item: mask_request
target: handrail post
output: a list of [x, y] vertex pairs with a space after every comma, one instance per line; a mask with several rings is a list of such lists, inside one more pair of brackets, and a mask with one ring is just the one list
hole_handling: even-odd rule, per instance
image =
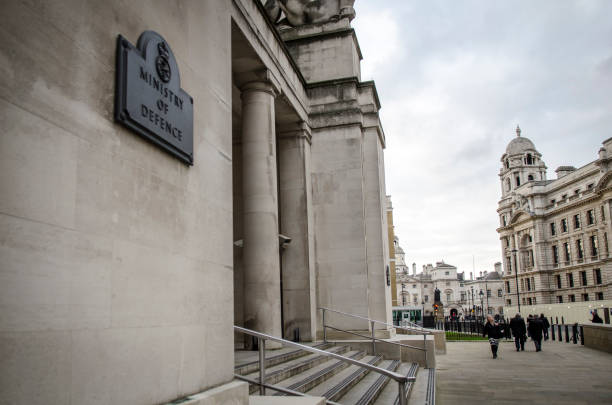
[[[424, 344], [423, 349], [424, 347], [425, 361], [425, 368], [428, 368], [427, 359], [427, 352], [428, 352], [426, 339], [426, 335], [424, 332], [423, 336], [424, 340]], [[435, 335], [434, 337], [434, 343], [435, 341]]]
[[399, 405], [407, 405], [406, 392], [406, 383], [404, 382], [398, 381], [398, 393]]
[[325, 315], [325, 308], [322, 308], [322, 314], [323, 332], [323, 339], [324, 343], [327, 343], [326, 332]]
[[262, 338], [258, 338], [259, 358], [259, 365], [260, 395], [265, 397], [265, 388], [264, 383], [265, 385], [265, 340]]
[[376, 355], [375, 336], [375, 325], [374, 321], [370, 321], [371, 327], [372, 345], [373, 356], [374, 355]]

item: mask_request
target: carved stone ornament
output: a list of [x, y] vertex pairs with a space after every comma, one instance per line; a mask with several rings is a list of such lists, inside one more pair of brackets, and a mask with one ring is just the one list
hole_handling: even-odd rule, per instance
[[355, 15], [354, 6], [354, 0], [265, 0], [265, 8], [269, 16], [275, 24], [288, 25], [296, 27], [301, 25], [323, 23], [328, 21], [332, 21], [347, 17], [352, 20]]

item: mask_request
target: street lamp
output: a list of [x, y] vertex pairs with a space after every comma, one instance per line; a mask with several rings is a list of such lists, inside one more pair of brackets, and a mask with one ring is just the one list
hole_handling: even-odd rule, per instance
[[422, 307], [422, 314], [421, 319], [422, 327], [424, 327], [424, 319], [425, 311], [424, 307], [425, 303], [423, 299], [421, 303]]
[[472, 307], [472, 316], [475, 316], [475, 312], [474, 295], [474, 288], [472, 284], [471, 289]]
[[513, 256], [514, 260], [514, 266], [515, 278], [516, 286], [517, 298], [518, 310], [519, 314], [521, 312], [520, 303], [520, 296], [518, 278], [517, 256], [517, 249], [512, 249]]
[[481, 312], [480, 310], [481, 319], [484, 318], [483, 303], [483, 295], [484, 295], [482, 290], [480, 290], [479, 297], [480, 295], [481, 307]]

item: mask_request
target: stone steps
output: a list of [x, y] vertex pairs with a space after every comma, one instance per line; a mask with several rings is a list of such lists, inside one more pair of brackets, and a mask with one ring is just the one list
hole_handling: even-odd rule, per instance
[[[393, 380], [364, 368], [321, 355], [297, 350], [276, 350], [274, 354], [266, 355], [266, 362], [271, 364], [266, 369], [266, 383], [304, 393], [309, 396], [326, 398], [329, 404], [365, 405], [382, 405], [399, 404], [398, 384]], [[341, 344], [334, 346], [317, 346], [317, 348], [333, 352], [402, 374], [416, 376], [416, 381], [408, 386], [407, 393], [409, 404], [434, 405], [435, 395], [435, 369], [420, 369], [417, 363], [401, 363], [397, 360], [385, 360], [382, 355], [371, 356], [360, 350], [351, 350], [350, 345]], [[259, 379], [258, 366], [248, 363], [237, 366], [235, 370], [250, 371], [245, 376], [254, 380]], [[275, 398], [282, 398], [285, 394], [268, 389], [266, 395], [271, 395]], [[259, 387], [253, 384], [249, 388], [252, 396], [258, 396]], [[291, 403], [291, 398], [287, 396], [287, 403]]]
[[[276, 384], [297, 375], [305, 372], [321, 364], [329, 361], [329, 357], [322, 355], [302, 351], [303, 355], [266, 369], [266, 383], [271, 384]], [[327, 351], [339, 354], [346, 354], [349, 350], [349, 346], [335, 346], [329, 348]], [[258, 380], [259, 378], [259, 367], [256, 372], [247, 374], [246, 377]], [[251, 394], [259, 388], [251, 384], [249, 388]]]

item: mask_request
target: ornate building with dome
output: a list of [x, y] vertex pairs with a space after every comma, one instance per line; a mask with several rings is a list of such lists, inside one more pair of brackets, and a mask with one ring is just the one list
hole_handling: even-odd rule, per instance
[[502, 188], [498, 211], [500, 225], [497, 230], [500, 236], [504, 270], [503, 277], [507, 312], [522, 311], [526, 313], [545, 312], [549, 315], [559, 314], [572, 321], [587, 321], [590, 310], [600, 309], [608, 315], [612, 297], [611, 283], [612, 275], [609, 244], [612, 192], [612, 138], [605, 141], [599, 151], [597, 159], [577, 169], [572, 166], [562, 166], [556, 169], [557, 178], [548, 180], [546, 176], [546, 166], [533, 142], [521, 135], [521, 129], [517, 127], [516, 136], [508, 145], [501, 159], [500, 179]]

